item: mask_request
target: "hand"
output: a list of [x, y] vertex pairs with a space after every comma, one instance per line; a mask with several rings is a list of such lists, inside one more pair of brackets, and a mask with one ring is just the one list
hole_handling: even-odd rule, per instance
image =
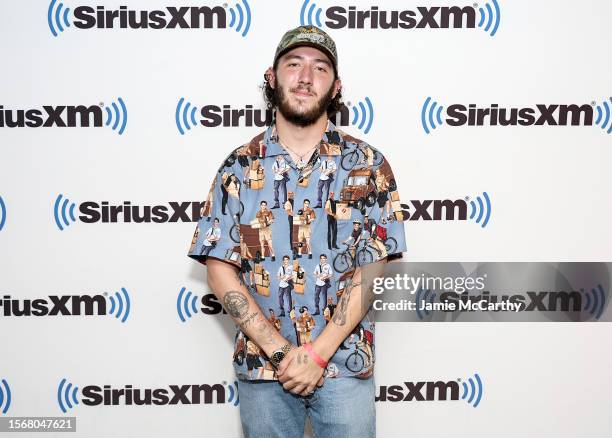
[[280, 363], [277, 370], [277, 375], [284, 388], [295, 394], [305, 396], [310, 395], [316, 387], [321, 387], [324, 383], [324, 379], [323, 374], [325, 370], [316, 363], [312, 359], [306, 350], [302, 346], [291, 350]]

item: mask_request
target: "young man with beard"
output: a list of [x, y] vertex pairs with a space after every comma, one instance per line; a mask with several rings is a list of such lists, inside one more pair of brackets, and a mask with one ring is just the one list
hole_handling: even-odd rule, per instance
[[[246, 337], [259, 346], [263, 358], [276, 368], [276, 373], [254, 374], [257, 363], [253, 358], [250, 364], [233, 363], [238, 379], [241, 420], [245, 437], [302, 438], [306, 419], [310, 418], [315, 435], [319, 438], [375, 437], [375, 388], [373, 374], [374, 358], [359, 372], [351, 371], [346, 365], [350, 351], [341, 347], [357, 326], [372, 326], [368, 312], [372, 298], [371, 284], [362, 283], [362, 266], [352, 267], [344, 274], [333, 271], [330, 280], [331, 290], [339, 290], [340, 278], [344, 282], [342, 294], [328, 322], [323, 314], [311, 315], [305, 309], [315, 298], [317, 260], [297, 256], [290, 246], [294, 225], [280, 220], [269, 224], [271, 244], [277, 254], [293, 254], [294, 274], [305, 273], [305, 279], [298, 277], [303, 287], [292, 296], [292, 307], [288, 315], [278, 316], [282, 323], [280, 333], [260, 309], [275, 307], [276, 296], [255, 291], [250, 293], [236, 275], [242, 263], [233, 256], [237, 243], [225, 232], [207, 257], [199, 255], [198, 244], [188, 254], [208, 266], [208, 284]], [[276, 157], [281, 154], [288, 166], [286, 185], [293, 205], [305, 205], [307, 201], [316, 198], [321, 206], [327, 204], [322, 192], [340, 193], [351, 169], [343, 169], [340, 164], [343, 154], [354, 152], [359, 148], [370, 154], [378, 150], [338, 129], [329, 119], [341, 106], [341, 83], [338, 73], [338, 58], [335, 43], [327, 33], [314, 26], [301, 26], [286, 32], [276, 50], [272, 66], [265, 71], [264, 96], [269, 108], [275, 108], [275, 116], [270, 127], [233, 152], [239, 159], [219, 171], [239, 173], [247, 158], [257, 157], [265, 175], [272, 175]], [[256, 231], [249, 226], [249, 219], [256, 215], [260, 204], [274, 195], [274, 180], [266, 177], [263, 186], [255, 190], [243, 184], [239, 193], [243, 208], [230, 197], [227, 206], [231, 214], [225, 216], [217, 214], [220, 202], [213, 202], [213, 217], [221, 216], [223, 230], [238, 226], [250, 246], [257, 247]], [[351, 234], [353, 222], [362, 223], [366, 215], [378, 223], [383, 217], [382, 209], [375, 203], [365, 211], [343, 205], [343, 214], [337, 225], [338, 238], [344, 240]], [[341, 250], [328, 247], [325, 237], [328, 228], [327, 219], [321, 214], [312, 216], [308, 253], [327, 253], [332, 261]], [[381, 269], [386, 260], [399, 257], [406, 247], [403, 221], [397, 220], [388, 226], [387, 234], [397, 240], [397, 249], [385, 258], [377, 258], [369, 268]], [[284, 261], [266, 257], [255, 268], [256, 283], [262, 281], [265, 272], [277, 272]], [[321, 164], [324, 159], [336, 171], [332, 181], [321, 184]], [[295, 308], [301, 310], [300, 329], [307, 318], [308, 334], [297, 333]], [[272, 276], [268, 290], [277, 290], [281, 280]], [[357, 163], [361, 167], [375, 171], [374, 163]], [[217, 183], [214, 189], [214, 199], [223, 197]], [[205, 226], [206, 218], [202, 217], [196, 230]], [[250, 257], [242, 249], [240, 258]], [[391, 169], [383, 156], [382, 165]]]

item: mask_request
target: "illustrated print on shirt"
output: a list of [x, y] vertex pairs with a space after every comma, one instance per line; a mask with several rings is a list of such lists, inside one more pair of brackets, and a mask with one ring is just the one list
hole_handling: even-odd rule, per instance
[[258, 261], [262, 261], [269, 256], [271, 261], [275, 261], [274, 247], [272, 237], [272, 225], [275, 219], [273, 213], [268, 207], [267, 201], [264, 200], [260, 201], [260, 208], [253, 219], [248, 226], [244, 226], [243, 235], [247, 242], [247, 246], [252, 250], [254, 240], [249, 237], [253, 235], [253, 230], [257, 230], [258, 249], [255, 244], [255, 256]]
[[287, 181], [289, 181], [288, 173], [290, 169], [289, 165], [286, 162], [283, 155], [277, 155], [273, 165], [272, 169], [274, 173], [274, 205], [272, 209], [280, 208], [279, 199], [279, 190], [282, 195], [282, 203], [284, 204], [287, 200]]
[[326, 306], [328, 299], [328, 290], [331, 285], [331, 279], [333, 276], [332, 267], [327, 262], [327, 254], [321, 254], [319, 263], [316, 266], [313, 273], [315, 278], [315, 290], [314, 305], [315, 311], [313, 315], [320, 315], [320, 300], [322, 300], [322, 304]]
[[297, 258], [297, 253], [295, 249], [293, 244], [294, 238], [294, 231], [293, 226], [294, 212], [293, 214], [295, 194], [293, 191], [289, 191], [287, 199], [283, 206], [285, 212], [287, 216], [288, 230], [289, 230], [288, 235], [290, 248], [292, 248], [293, 258]]
[[[224, 172], [221, 177], [222, 205], [221, 211], [223, 215], [227, 215], [227, 206], [230, 195], [239, 202], [240, 183], [238, 177], [234, 173]], [[244, 206], [241, 204], [242, 210]], [[240, 210], [239, 214], [243, 213]]]
[[332, 156], [328, 156], [327, 158], [321, 161], [320, 168], [320, 173], [317, 190], [317, 204], [315, 208], [322, 208], [322, 201], [323, 193], [325, 193], [325, 199], [327, 199], [329, 195], [331, 182], [333, 182], [334, 178], [334, 172], [336, 172], [337, 167], [335, 162]]
[[330, 191], [327, 199], [325, 203], [325, 210], [327, 222], [327, 246], [328, 250], [336, 249], [340, 249], [337, 244], [337, 239], [338, 227], [337, 223], [338, 213], [338, 201], [334, 199], [334, 192]]
[[308, 259], [312, 259], [312, 250], [311, 241], [312, 229], [311, 225], [316, 218], [316, 213], [310, 206], [310, 199], [304, 199], [302, 207], [297, 213], [297, 217], [294, 217], [293, 224], [298, 226], [297, 235], [297, 240], [296, 238], [297, 245], [294, 252], [300, 258], [304, 253], [308, 253]]
[[201, 250], [200, 255], [208, 255], [211, 250], [215, 247], [217, 242], [221, 237], [221, 231], [219, 218], [214, 218], [213, 222], [211, 227], [206, 231]]
[[300, 315], [297, 319], [297, 328], [299, 335], [299, 341], [301, 345], [312, 342], [311, 332], [313, 331], [316, 325], [315, 319], [310, 315], [309, 310], [307, 306], [302, 306], [299, 311]]
[[275, 314], [274, 310], [270, 308], [271, 309], [268, 309], [269, 313], [268, 320], [275, 329], [279, 332], [281, 332], [282, 322]]
[[287, 309], [291, 309], [293, 301], [292, 295], [293, 285], [293, 267], [290, 263], [290, 257], [284, 254], [282, 264], [279, 268], [277, 273], [278, 283], [278, 295], [279, 317], [285, 316], [285, 298], [286, 296]]
[[[405, 216], [400, 204], [396, 181], [388, 161], [376, 148], [337, 129], [330, 120], [321, 140], [305, 167], [300, 169], [279, 142], [275, 124], [232, 151], [222, 163], [210, 187], [190, 244], [189, 256], [205, 264], [210, 256], [237, 266], [241, 281], [275, 328], [289, 341], [297, 345], [313, 341], [336, 317], [341, 318], [347, 302], [342, 298], [351, 291], [352, 278], [357, 268], [384, 258], [398, 258], [406, 249], [404, 226]], [[360, 322], [360, 327], [345, 339], [330, 360], [326, 372], [327, 378], [355, 377], [368, 378], [373, 371], [375, 359], [373, 352], [374, 326], [367, 314]], [[238, 379], [276, 380], [275, 372], [262, 350], [236, 327], [234, 366]]]

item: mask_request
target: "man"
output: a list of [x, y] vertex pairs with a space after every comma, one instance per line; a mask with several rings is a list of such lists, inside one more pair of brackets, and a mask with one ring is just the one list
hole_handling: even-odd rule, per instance
[[215, 218], [213, 221], [213, 225], [206, 231], [205, 237], [203, 241], [203, 245], [199, 255], [208, 255], [210, 251], [214, 248], [217, 242], [221, 236], [221, 231], [219, 225], [219, 219]]
[[[276, 369], [276, 373], [252, 373], [257, 363], [252, 361], [251, 366], [235, 363], [240, 401], [240, 416], [245, 437], [302, 438], [306, 419], [310, 419], [316, 437], [349, 437], [370, 438], [375, 436], [375, 384], [372, 376], [374, 361], [356, 374], [346, 366], [348, 355], [352, 352], [341, 347], [359, 323], [366, 325], [368, 308], [362, 305], [373, 297], [369, 285], [361, 285], [361, 266], [343, 274], [343, 292], [329, 321], [322, 315], [310, 315], [307, 309], [314, 299], [316, 283], [314, 273], [315, 263], [308, 259], [302, 262], [306, 274], [303, 291], [294, 293], [288, 315], [277, 317], [282, 321], [280, 333], [261, 310], [272, 307], [276, 297], [249, 292], [235, 277], [242, 264], [227, 256], [236, 245], [225, 233], [207, 257], [199, 256], [198, 244], [188, 255], [207, 265], [208, 284], [241, 332], [260, 347], [262, 357]], [[270, 175], [277, 156], [282, 155], [289, 166], [288, 175], [296, 206], [318, 195], [318, 181], [308, 177], [323, 159], [333, 159], [337, 169], [329, 190], [338, 193], [351, 170], [345, 170], [339, 165], [343, 153], [356, 153], [356, 148], [364, 142], [336, 128], [329, 118], [341, 107], [341, 82], [338, 75], [338, 59], [335, 44], [328, 34], [313, 26], [301, 26], [286, 32], [278, 46], [271, 67], [265, 71], [264, 97], [275, 118], [267, 129], [250, 140], [248, 150], [265, 149], [259, 160], [264, 172]], [[270, 177], [261, 188], [242, 187], [240, 197], [246, 212], [256, 212], [261, 199], [272, 199], [274, 186]], [[280, 254], [291, 254], [290, 237], [291, 229], [286, 221], [274, 221], [267, 226], [272, 230], [266, 240]], [[327, 226], [326, 221], [315, 220], [310, 225], [309, 253], [330, 253], [323, 235]], [[396, 250], [386, 258], [398, 258], [406, 247], [403, 221], [395, 221], [386, 230], [397, 242]], [[266, 258], [255, 271], [277, 272], [284, 261]], [[238, 220], [235, 214], [222, 215], [222, 229], [230, 229]], [[362, 211], [352, 208], [346, 221], [364, 221]], [[375, 203], [366, 213], [378, 223], [382, 212]], [[240, 174], [241, 168], [238, 160], [225, 171]], [[336, 289], [341, 276], [333, 270], [332, 287]], [[345, 239], [351, 231], [341, 226], [339, 239]], [[243, 228], [245, 239], [254, 239], [251, 228]], [[370, 264], [370, 268], [379, 269], [386, 260]], [[221, 199], [221, 189], [215, 189], [214, 199]], [[197, 227], [205, 227], [206, 219], [201, 217]], [[219, 202], [215, 202], [214, 218], [220, 210]], [[272, 285], [280, 285], [281, 279], [271, 278]], [[386, 170], [392, 167], [382, 157]], [[235, 203], [227, 203], [231, 212]]]
[[386, 228], [378, 224], [374, 221], [368, 221], [367, 216], [365, 222], [368, 225], [369, 229], [367, 230], [368, 234], [367, 240], [369, 245], [375, 249], [377, 253], [377, 258], [383, 258], [387, 256], [386, 246], [384, 240], [380, 237], [386, 235]]
[[387, 220], [392, 220], [393, 218], [390, 213], [391, 209], [391, 203], [389, 199], [389, 183], [381, 168], [380, 167], [375, 170], [375, 183], [377, 191], [377, 201], [380, 208], [386, 207], [386, 213], [381, 222], [386, 225]]
[[261, 250], [261, 258], [264, 259], [266, 255], [264, 246], [267, 245], [269, 249], [271, 260], [275, 262], [275, 257], [272, 239], [272, 234], [271, 225], [274, 221], [274, 217], [271, 211], [267, 207], [267, 202], [263, 199], [260, 203], [260, 210], [256, 213], [256, 218], [259, 224], [259, 239]]
[[279, 279], [278, 296], [278, 301], [280, 310], [279, 317], [285, 316], [284, 303], [284, 296], [287, 295], [287, 300], [288, 308], [290, 308], [292, 304], [292, 296], [291, 292], [293, 287], [293, 266], [289, 264], [289, 256], [284, 255], [282, 265], [278, 268], [277, 277]]
[[253, 257], [251, 252], [246, 243], [242, 234], [240, 239], [241, 259], [241, 272], [244, 284], [248, 286], [247, 287], [255, 289], [255, 279], [253, 269], [251, 265]]
[[281, 320], [275, 315], [274, 310], [270, 308], [269, 310], [269, 314], [268, 321], [273, 325], [276, 330], [280, 332], [281, 330]]
[[350, 241], [350, 252], [353, 259], [355, 261], [357, 247], [361, 240], [363, 236], [363, 229], [360, 220], [357, 219], [353, 221], [353, 229], [351, 233], [342, 243], [347, 245]]
[[313, 331], [316, 324], [314, 318], [310, 314], [307, 306], [302, 306], [300, 309], [300, 317], [297, 318], [297, 324], [298, 330], [300, 337], [300, 343], [303, 345], [311, 342], [311, 332]]
[[333, 302], [333, 298], [332, 297], [328, 297], [327, 302], [327, 304], [324, 310], [324, 316], [326, 323], [326, 325], [330, 322], [333, 316], [336, 306]]
[[326, 200], [330, 190], [330, 185], [334, 178], [333, 174], [336, 170], [337, 166], [331, 156], [328, 156], [327, 159], [321, 161], [320, 170], [320, 175], [318, 185], [318, 200], [317, 204], [315, 208], [322, 208], [322, 202], [323, 190], [327, 191], [326, 192]]
[[303, 201], [303, 206], [300, 215], [301, 223], [298, 228], [298, 241], [300, 242], [305, 241], [309, 259], [312, 259], [311, 234], [311, 223], [315, 220], [316, 216], [314, 210], [310, 206], [310, 202], [308, 198]]
[[351, 334], [348, 341], [349, 344], [354, 344], [356, 343], [359, 348], [363, 349], [366, 354], [364, 368], [369, 367], [371, 359], [373, 354], [371, 346], [372, 338], [371, 333], [366, 330], [360, 322], [355, 328]]
[[289, 178], [287, 174], [289, 167], [285, 161], [283, 155], [277, 155], [276, 159], [272, 168], [274, 175], [274, 199], [275, 203], [272, 208], [275, 209], [280, 208], [279, 201], [279, 188], [283, 189], [282, 190], [283, 196], [283, 205], [287, 200], [287, 181]]
[[222, 178], [222, 183], [221, 187], [222, 193], [222, 214], [226, 216], [226, 207], [228, 202], [228, 198], [230, 191], [234, 194], [238, 193], [239, 189], [238, 181], [237, 177], [233, 174], [225, 174]]
[[315, 268], [314, 273], [315, 279], [315, 313], [312, 315], [319, 315], [320, 313], [319, 301], [321, 292], [323, 292], [323, 303], [327, 303], [327, 292], [331, 284], [330, 280], [333, 275], [331, 266], [327, 262], [327, 256], [324, 254], [320, 254], [320, 261]]
[[251, 340], [247, 338], [246, 345], [247, 350], [246, 359], [247, 366], [249, 377], [252, 378], [253, 369], [257, 369], [258, 373], [257, 377], [261, 378], [264, 370], [264, 366], [260, 360], [261, 352], [260, 348]]
[[284, 209], [287, 214], [288, 219], [288, 223], [290, 232], [288, 234], [290, 246], [293, 250], [293, 220], [294, 212], [293, 214], [294, 198], [294, 192], [289, 191], [287, 200], [284, 204]]
[[327, 221], [328, 225], [327, 232], [327, 244], [329, 250], [336, 249], [340, 249], [337, 245], [337, 202], [334, 198], [334, 192], [330, 190], [328, 199], [325, 205], [325, 211], [327, 215]]

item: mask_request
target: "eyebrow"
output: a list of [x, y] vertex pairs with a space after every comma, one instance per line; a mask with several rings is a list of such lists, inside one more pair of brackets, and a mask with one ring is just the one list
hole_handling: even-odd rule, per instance
[[[328, 60], [320, 58], [316, 58], [315, 61], [316, 62], [324, 63], [326, 65], [330, 68], [332, 67], [331, 63]], [[303, 56], [297, 55], [290, 55], [286, 57], [285, 61], [288, 61], [292, 59], [296, 59], [303, 60], [304, 58]]]

